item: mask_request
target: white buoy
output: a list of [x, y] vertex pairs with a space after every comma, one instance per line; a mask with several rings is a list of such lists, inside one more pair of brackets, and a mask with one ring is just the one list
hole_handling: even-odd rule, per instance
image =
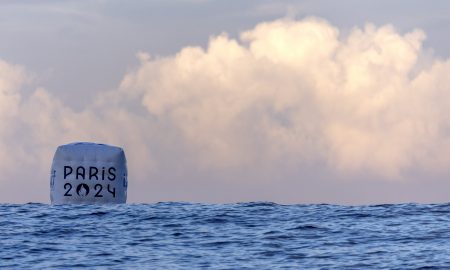
[[127, 171], [125, 155], [123, 149], [119, 147], [102, 144], [80, 142], [59, 146], [56, 150], [52, 164], [50, 180], [50, 196], [52, 204], [81, 203], [125, 203], [127, 198]]

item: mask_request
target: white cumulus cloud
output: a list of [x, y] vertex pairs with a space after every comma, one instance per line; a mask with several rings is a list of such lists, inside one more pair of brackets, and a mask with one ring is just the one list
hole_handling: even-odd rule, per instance
[[355, 28], [346, 36], [340, 35], [339, 30], [325, 21], [313, 17], [298, 21], [285, 19], [259, 24], [255, 28], [241, 34], [240, 40], [231, 39], [224, 34], [211, 39], [207, 48], [187, 47], [174, 56], [154, 59], [141, 54], [141, 65], [125, 77], [120, 88], [120, 95], [138, 99], [152, 116], [170, 123], [179, 132], [201, 162], [209, 166], [231, 166], [284, 159], [288, 162], [303, 162], [311, 160], [321, 160], [340, 171], [368, 171], [390, 178], [400, 176], [403, 171], [415, 166], [447, 170], [449, 166], [447, 142], [448, 138], [447, 103], [449, 92], [447, 75], [449, 62], [435, 60], [430, 67], [419, 67], [418, 60], [422, 54], [423, 31], [417, 30], [402, 35], [389, 25], [379, 27], [369, 24], [362, 28]]
[[46, 183], [52, 154], [57, 145], [77, 140], [98, 141], [125, 146], [132, 176], [145, 181], [147, 173], [156, 170], [163, 162], [181, 170], [185, 166], [193, 166], [201, 170], [225, 170], [229, 168], [246, 168], [257, 171], [260, 166], [277, 168], [277, 164], [287, 164], [292, 167], [313, 162], [320, 162], [337, 173], [368, 172], [386, 179], [396, 179], [411, 168], [427, 171], [450, 171], [450, 60], [431, 59], [427, 65], [422, 65], [424, 32], [417, 30], [401, 34], [389, 25], [379, 27], [369, 24], [342, 35], [336, 27], [319, 18], [307, 18], [302, 20], [283, 19], [261, 23], [241, 34], [239, 39], [233, 39], [224, 34], [211, 37], [207, 48], [185, 47], [175, 55], [163, 57], [153, 57], [143, 52], [138, 54], [139, 65], [125, 75], [117, 90], [101, 94], [81, 111], [75, 111], [44, 89], [40, 87], [28, 95], [23, 89], [28, 79], [25, 69], [0, 61], [0, 165], [6, 178], [11, 178], [24, 167], [38, 172], [40, 183]]

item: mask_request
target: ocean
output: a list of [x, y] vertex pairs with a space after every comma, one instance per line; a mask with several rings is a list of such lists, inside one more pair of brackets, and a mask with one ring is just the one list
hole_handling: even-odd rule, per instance
[[395, 204], [360, 206], [345, 206], [322, 204], [298, 205], [285, 205], [263, 202], [228, 204], [205, 204], [170, 202], [151, 204], [93, 205], [1, 204], [0, 209], [0, 269], [74, 269], [78, 268], [99, 269], [450, 269], [450, 204]]

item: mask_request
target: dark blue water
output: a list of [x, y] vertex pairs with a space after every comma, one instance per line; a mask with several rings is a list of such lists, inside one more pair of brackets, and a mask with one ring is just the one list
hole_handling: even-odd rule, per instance
[[433, 269], [450, 268], [450, 204], [432, 205], [404, 204], [355, 207], [328, 205], [281, 205], [270, 203], [251, 203], [216, 205], [177, 203], [160, 203], [154, 204], [120, 205], [76, 205], [54, 206], [42, 204], [0, 205], [0, 268], [44, 269], [57, 268], [154, 269], [315, 269]]

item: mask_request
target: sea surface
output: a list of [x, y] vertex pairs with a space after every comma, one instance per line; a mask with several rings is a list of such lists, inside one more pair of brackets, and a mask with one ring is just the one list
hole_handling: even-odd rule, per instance
[[408, 204], [360, 206], [316, 205], [283, 205], [263, 202], [228, 204], [175, 203], [109, 205], [88, 205], [0, 204], [0, 269], [72, 269], [77, 268], [100, 269], [450, 269], [450, 204], [438, 204], [432, 205]]

